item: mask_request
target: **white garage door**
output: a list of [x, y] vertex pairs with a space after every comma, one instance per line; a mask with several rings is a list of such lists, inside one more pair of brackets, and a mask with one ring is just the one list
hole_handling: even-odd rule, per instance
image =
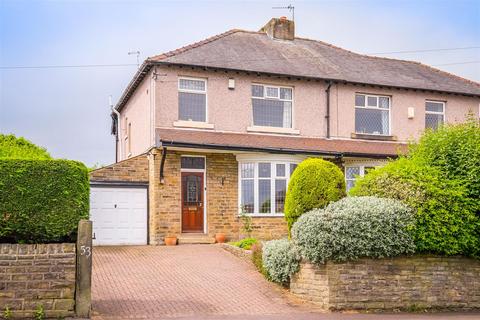
[[95, 239], [93, 241], [93, 245], [147, 245], [147, 188], [121, 187], [99, 187], [92, 186], [90, 200], [90, 218], [93, 222], [93, 230]]

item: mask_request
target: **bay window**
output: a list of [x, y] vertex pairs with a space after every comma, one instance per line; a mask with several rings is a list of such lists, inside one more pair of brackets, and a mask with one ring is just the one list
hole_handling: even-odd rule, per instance
[[287, 188], [290, 177], [297, 165], [296, 163], [279, 161], [280, 162], [260, 161], [247, 161], [239, 163], [239, 194], [240, 206], [244, 213], [258, 215], [282, 215], [284, 210], [284, 206]]
[[382, 96], [361, 94], [356, 94], [355, 99], [355, 133], [362, 134], [385, 135], [390, 135], [390, 97], [386, 96]]
[[355, 184], [356, 180], [359, 177], [363, 177], [366, 173], [367, 175], [368, 171], [373, 169], [376, 168], [372, 166], [358, 165], [351, 165], [345, 167], [345, 171], [346, 189], [347, 193]]
[[254, 84], [252, 87], [253, 126], [261, 126], [287, 128], [292, 128], [292, 115], [293, 93], [293, 88], [273, 86], [268, 85]]

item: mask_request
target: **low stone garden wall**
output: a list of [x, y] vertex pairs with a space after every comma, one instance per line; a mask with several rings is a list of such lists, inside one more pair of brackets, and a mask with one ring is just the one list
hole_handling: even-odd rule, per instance
[[11, 310], [13, 317], [32, 318], [35, 311], [41, 304], [47, 317], [57, 318], [74, 315], [76, 270], [76, 249], [74, 243], [64, 243], [62, 244], [0, 244], [0, 311], [3, 316], [6, 309]]
[[227, 243], [220, 243], [219, 245], [225, 250], [240, 258], [249, 263], [252, 263], [252, 251], [250, 250], [245, 250], [241, 248], [231, 245]]
[[290, 286], [291, 292], [326, 309], [335, 310], [362, 309], [405, 310], [428, 309], [480, 309], [480, 260], [458, 257], [441, 257], [416, 255], [409, 257], [399, 257], [388, 259], [362, 259], [353, 262], [337, 263], [328, 262], [324, 265], [318, 266], [303, 262], [299, 272], [292, 276]]

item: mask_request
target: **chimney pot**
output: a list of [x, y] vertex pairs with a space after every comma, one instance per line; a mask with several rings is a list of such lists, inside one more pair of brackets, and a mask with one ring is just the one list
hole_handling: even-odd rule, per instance
[[294, 21], [289, 20], [284, 16], [278, 18], [272, 18], [265, 26], [261, 28], [259, 32], [264, 32], [270, 37], [275, 39], [286, 40], [294, 40], [295, 36], [295, 26]]

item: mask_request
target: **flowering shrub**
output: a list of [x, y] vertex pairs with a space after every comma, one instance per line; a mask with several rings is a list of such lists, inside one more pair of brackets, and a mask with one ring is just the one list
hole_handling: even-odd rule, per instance
[[300, 258], [297, 250], [289, 240], [285, 239], [279, 240], [272, 240], [265, 243], [263, 247], [263, 252], [262, 256], [263, 260], [263, 266], [268, 276], [272, 281], [284, 284], [288, 282], [291, 275], [298, 271]]
[[297, 219], [304, 213], [316, 208], [323, 208], [331, 202], [336, 201], [345, 196], [345, 180], [342, 172], [337, 165], [328, 161], [316, 158], [311, 158], [303, 161], [295, 170], [290, 180], [285, 201], [285, 217], [288, 224], [289, 232]]
[[294, 244], [298, 246], [300, 252], [303, 257], [314, 263], [323, 263], [328, 260], [339, 261], [353, 260], [363, 257], [383, 258], [408, 253], [413, 253], [415, 247], [412, 234], [415, 222], [412, 210], [404, 204], [397, 200], [372, 197], [349, 197], [331, 204], [324, 209], [315, 209], [299, 218], [292, 228], [292, 239]]

